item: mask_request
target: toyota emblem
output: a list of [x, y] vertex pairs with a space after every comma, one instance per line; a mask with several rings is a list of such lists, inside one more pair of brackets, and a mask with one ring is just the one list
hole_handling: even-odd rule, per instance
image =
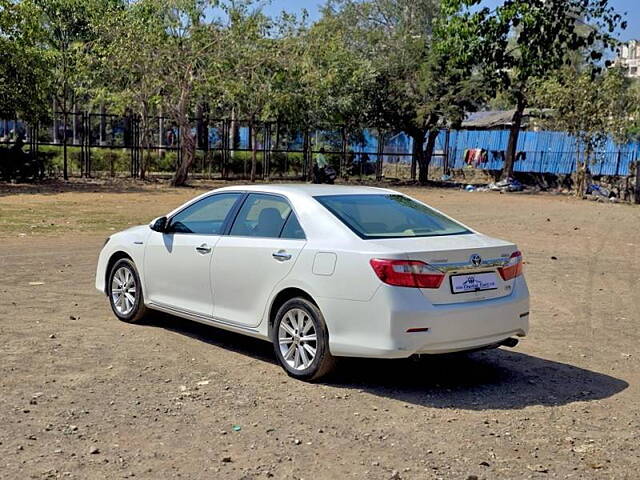
[[470, 258], [470, 260], [473, 265], [477, 267], [481, 265], [482, 263], [482, 258], [477, 254], [473, 254]]

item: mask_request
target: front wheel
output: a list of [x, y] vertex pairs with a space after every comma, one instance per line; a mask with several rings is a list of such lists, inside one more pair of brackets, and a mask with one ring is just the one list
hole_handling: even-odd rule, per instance
[[301, 380], [314, 381], [319, 379], [329, 373], [335, 365], [335, 359], [331, 354], [328, 347], [328, 335], [325, 323], [321, 313], [317, 306], [305, 298], [297, 297], [285, 302], [277, 313], [272, 332], [272, 339], [276, 356], [281, 365], [290, 376]]
[[111, 307], [114, 313], [120, 320], [131, 323], [136, 323], [140, 321], [144, 318], [148, 311], [144, 303], [141, 283], [134, 263], [129, 258], [123, 258], [114, 263], [110, 271], [107, 284], [108, 294]]

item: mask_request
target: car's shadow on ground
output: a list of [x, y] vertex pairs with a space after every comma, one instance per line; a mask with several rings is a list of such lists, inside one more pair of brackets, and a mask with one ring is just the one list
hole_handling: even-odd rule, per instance
[[[520, 353], [516, 350], [496, 349], [461, 355], [428, 356], [417, 360], [340, 359], [337, 370], [322, 383], [333, 387], [364, 391], [382, 397], [394, 399], [421, 406], [475, 410], [494, 409], [517, 409], [535, 405], [559, 406], [578, 401], [587, 401], [607, 398], [627, 388], [629, 383], [614, 377], [571, 365]], [[157, 315], [150, 324], [265, 362], [276, 363], [271, 344], [260, 340], [191, 322], [167, 315]]]

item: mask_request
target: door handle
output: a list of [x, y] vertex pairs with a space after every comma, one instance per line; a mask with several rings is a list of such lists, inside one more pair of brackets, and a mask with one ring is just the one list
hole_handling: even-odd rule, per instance
[[200, 246], [195, 248], [198, 253], [202, 254], [206, 254], [210, 253], [212, 249], [205, 243]]
[[292, 258], [292, 255], [283, 250], [279, 250], [279, 251], [272, 253], [272, 257], [277, 260], [281, 262], [289, 260]]

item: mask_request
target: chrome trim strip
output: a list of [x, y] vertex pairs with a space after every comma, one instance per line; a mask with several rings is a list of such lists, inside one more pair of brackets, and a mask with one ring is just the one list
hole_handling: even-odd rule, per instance
[[454, 273], [460, 271], [465, 271], [475, 270], [480, 271], [489, 268], [495, 268], [507, 266], [509, 259], [507, 258], [495, 258], [493, 259], [483, 260], [480, 265], [476, 266], [468, 262], [446, 263], [429, 263], [430, 266], [444, 272], [442, 273], [450, 272]]
[[163, 311], [170, 314], [175, 314], [178, 316], [182, 316], [194, 321], [221, 328], [238, 330], [244, 332], [250, 332], [256, 334], [260, 334], [258, 329], [218, 319], [212, 316], [204, 315], [194, 312], [155, 302], [149, 302], [148, 305], [151, 308]]

